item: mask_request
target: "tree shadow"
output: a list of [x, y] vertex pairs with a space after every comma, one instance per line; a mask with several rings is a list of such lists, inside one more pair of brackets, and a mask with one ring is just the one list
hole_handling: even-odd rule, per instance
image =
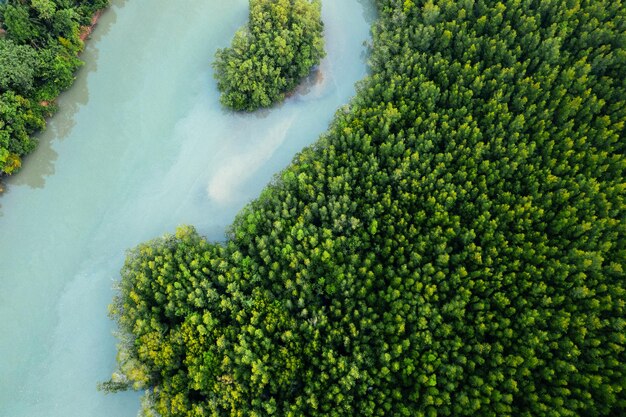
[[[1, 177], [0, 178], [0, 200], [1, 202], [1, 197], [8, 191], [6, 185]], [[0, 203], [0, 217], [4, 216], [3, 215], [2, 206]]]
[[371, 25], [377, 20], [378, 14], [378, 10], [373, 0], [357, 0], [361, 5], [363, 9], [363, 15], [367, 24]]
[[320, 86], [324, 84], [325, 80], [324, 70], [321, 65], [317, 65], [311, 72], [308, 76], [304, 78], [298, 86], [290, 96], [305, 96], [309, 94], [316, 86]]

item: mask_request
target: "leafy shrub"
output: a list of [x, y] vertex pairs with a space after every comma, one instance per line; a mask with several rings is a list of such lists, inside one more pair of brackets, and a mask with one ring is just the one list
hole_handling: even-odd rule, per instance
[[235, 33], [231, 47], [217, 51], [214, 66], [219, 89], [222, 93], [221, 100], [222, 104], [232, 109], [252, 111], [262, 107], [268, 107], [284, 98], [285, 93], [294, 89], [303, 77], [309, 74], [312, 67], [318, 64], [324, 55], [321, 15], [321, 4], [319, 0], [250, 0], [249, 24]]

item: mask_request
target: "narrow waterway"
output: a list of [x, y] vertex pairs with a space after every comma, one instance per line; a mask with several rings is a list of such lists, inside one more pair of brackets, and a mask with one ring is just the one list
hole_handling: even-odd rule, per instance
[[172, 230], [181, 223], [194, 224], [207, 238], [220, 240], [236, 213], [264, 187], [298, 152], [324, 132], [335, 111], [354, 94], [354, 83], [366, 75], [366, 47], [373, 10], [364, 0], [323, 0], [323, 13], [328, 54], [317, 76], [310, 78], [300, 91], [277, 108], [250, 115], [233, 114], [220, 108], [210, 65], [216, 48], [227, 46], [234, 32], [247, 19], [247, 1], [189, 0], [179, 3], [166, 0], [137, 1], [113, 0], [113, 6], [103, 15], [82, 58], [86, 61], [73, 88], [59, 99], [60, 111], [50, 122], [37, 151], [26, 160], [24, 169], [6, 183], [7, 192], [0, 197], [0, 417], [128, 417], [137, 415], [139, 393], [104, 395], [96, 390], [96, 383], [109, 377], [115, 366], [114, 324], [105, 315], [127, 248]]

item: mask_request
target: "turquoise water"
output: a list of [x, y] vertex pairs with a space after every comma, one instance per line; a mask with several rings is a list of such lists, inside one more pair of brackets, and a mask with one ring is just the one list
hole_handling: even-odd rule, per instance
[[37, 151], [27, 159], [24, 169], [5, 183], [7, 191], [0, 199], [0, 417], [112, 417], [135, 416], [139, 406], [139, 393], [104, 395], [96, 390], [97, 382], [107, 379], [115, 367], [114, 325], [105, 314], [127, 248], [172, 230], [181, 223], [193, 224], [210, 239], [221, 239], [238, 210], [259, 193], [276, 172], [284, 168], [301, 148], [313, 142], [326, 128], [335, 111], [354, 94], [354, 83], [366, 74], [366, 47], [373, 10], [370, 4], [355, 0], [323, 1], [328, 56], [321, 65], [319, 74], [308, 79], [298, 93], [276, 108], [250, 115], [233, 114], [220, 108], [209, 62], [217, 48], [227, 46], [234, 32], [247, 19], [247, 1], [188, 0], [184, 2], [152, 0], [147, 8], [145, 2], [117, 0], [103, 16], [83, 56], [86, 62], [73, 88], [59, 99], [60, 112], [51, 120]]

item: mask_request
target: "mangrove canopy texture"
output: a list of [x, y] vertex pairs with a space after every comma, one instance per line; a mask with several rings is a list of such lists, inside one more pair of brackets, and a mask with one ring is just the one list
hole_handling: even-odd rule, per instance
[[167, 416], [626, 416], [625, 292], [626, 242], [625, 126], [626, 118], [626, 8], [620, 0], [464, 0], [412, 1], [378, 0], [379, 18], [373, 29], [372, 75], [360, 85], [356, 98], [338, 113], [328, 132], [313, 146], [302, 151], [279, 177], [237, 217], [224, 244], [207, 243], [191, 226], [130, 250], [111, 311], [121, 327], [120, 368], [105, 389], [146, 388], [144, 412]]
[[269, 106], [284, 99], [285, 94], [293, 90], [303, 78], [310, 74], [312, 68], [319, 63], [324, 54], [323, 25], [321, 18], [321, 0], [250, 0], [249, 23], [236, 33], [230, 47], [218, 50], [213, 66], [221, 95], [222, 104], [232, 109], [250, 111]]

